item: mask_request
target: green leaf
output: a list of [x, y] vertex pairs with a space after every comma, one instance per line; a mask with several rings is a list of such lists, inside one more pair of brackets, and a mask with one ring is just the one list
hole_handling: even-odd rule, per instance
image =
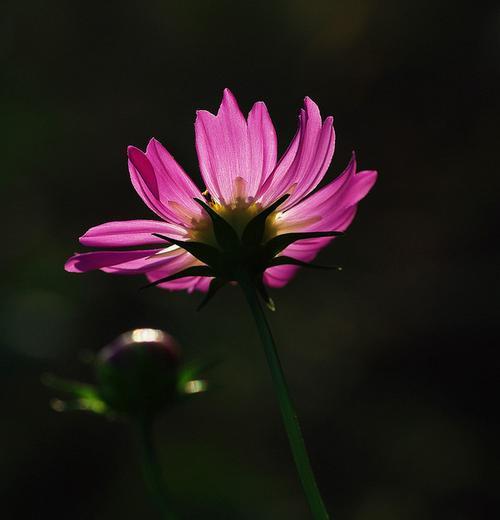
[[198, 306], [196, 310], [199, 311], [213, 298], [218, 291], [228, 283], [226, 280], [219, 278], [214, 278], [210, 283], [208, 291], [205, 297], [202, 301]]
[[211, 219], [213, 226], [215, 236], [219, 245], [223, 249], [230, 250], [238, 247], [240, 243], [238, 235], [232, 226], [212, 208], [210, 206], [200, 199], [195, 198], [194, 200], [207, 212]]
[[265, 244], [264, 248], [267, 256], [272, 258], [294, 242], [301, 240], [316, 238], [331, 237], [342, 235], [344, 232], [334, 231], [327, 231], [325, 232], [303, 232], [287, 233], [274, 237]]
[[141, 289], [145, 289], [154, 286], [170, 281], [187, 277], [191, 276], [212, 277], [217, 276], [210, 266], [192, 266], [183, 270], [150, 283], [142, 287]]
[[331, 266], [315, 264], [304, 262], [295, 258], [284, 255], [273, 258], [268, 265], [268, 267], [272, 267], [282, 265], [294, 265], [302, 267], [309, 268], [329, 270], [337, 270], [341, 272], [342, 268], [338, 266]]
[[276, 201], [253, 218], [246, 226], [242, 235], [242, 242], [247, 245], [257, 245], [261, 243], [264, 234], [267, 217], [279, 207], [290, 195], [286, 194], [281, 197]]
[[179, 240], [157, 233], [151, 233], [155, 236], [171, 243], [177, 245], [206, 264], [213, 265], [217, 264], [220, 257], [220, 251], [214, 247], [201, 242]]

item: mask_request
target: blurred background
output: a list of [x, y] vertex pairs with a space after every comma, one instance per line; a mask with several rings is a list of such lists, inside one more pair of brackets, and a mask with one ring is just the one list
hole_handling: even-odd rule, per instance
[[92, 368], [82, 362], [82, 351], [95, 352], [125, 330], [142, 326], [164, 328], [183, 344], [185, 358], [219, 361], [209, 374], [214, 390], [161, 417], [156, 433], [169, 490], [184, 519], [306, 519], [308, 512], [289, 453], [264, 357], [243, 298], [236, 288], [225, 289], [201, 314], [194, 311], [202, 296], [153, 289], [139, 293], [143, 277], [112, 277], [99, 272], [78, 276], [63, 272], [64, 260], [80, 247], [76, 239], [89, 227], [110, 220], [152, 217], [129, 183], [125, 151], [130, 143], [144, 148], [150, 137], [158, 137], [192, 176], [199, 180], [193, 126], [195, 109], [217, 110], [224, 86], [232, 89], [245, 112], [255, 100], [265, 100], [274, 119], [282, 152], [295, 131], [298, 110], [305, 94], [317, 101], [324, 115], [334, 114], [338, 145], [327, 180], [341, 172], [355, 148], [361, 169], [379, 169], [380, 177], [346, 236], [321, 253], [319, 260], [344, 266], [342, 273], [303, 271], [285, 288], [272, 293], [279, 310], [270, 317], [321, 490], [335, 520], [498, 519], [498, 412], [494, 398], [498, 377], [498, 238], [494, 231], [499, 179], [496, 156], [499, 139], [500, 8], [497, 2], [276, 0], [241, 2], [203, 0], [81, 3], [50, 0], [5, 1], [0, 18], [2, 190], [4, 242], [0, 331], [1, 428], [0, 513], [4, 519], [157, 519], [143, 485], [134, 437], [128, 426], [85, 414], [56, 414], [47, 404], [54, 393], [39, 383], [44, 372], [92, 382]]

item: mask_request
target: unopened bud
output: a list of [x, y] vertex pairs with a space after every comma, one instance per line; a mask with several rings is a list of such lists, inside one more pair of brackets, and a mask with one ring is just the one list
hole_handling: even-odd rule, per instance
[[177, 391], [179, 362], [180, 352], [177, 342], [168, 334], [163, 331], [154, 329], [136, 329], [121, 335], [113, 342], [101, 350], [97, 357], [96, 370], [99, 393], [108, 406], [113, 410], [131, 415], [152, 415], [168, 406], [175, 400]]

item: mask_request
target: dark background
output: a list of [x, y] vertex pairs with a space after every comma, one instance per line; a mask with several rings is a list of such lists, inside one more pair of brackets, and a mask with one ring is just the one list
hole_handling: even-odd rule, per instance
[[327, 179], [339, 174], [356, 148], [360, 169], [379, 169], [379, 183], [362, 204], [348, 235], [321, 253], [320, 261], [343, 265], [343, 273], [302, 272], [285, 288], [273, 293], [279, 310], [270, 317], [321, 489], [335, 520], [498, 519], [498, 413], [494, 396], [498, 380], [497, 341], [498, 237], [494, 211], [498, 196], [500, 7], [483, 2], [425, 1], [172, 1], [81, 3], [77, 2], [4, 2], [0, 21], [3, 254], [1, 314], [1, 428], [0, 513], [6, 519], [118, 519], [157, 518], [143, 487], [133, 434], [126, 425], [81, 413], [55, 414], [47, 405], [54, 392], [40, 385], [44, 371], [91, 382], [93, 371], [80, 360], [82, 350], [96, 351], [123, 331], [140, 326], [162, 327], [174, 334], [183, 345], [186, 359], [218, 359], [209, 375], [214, 390], [163, 416], [156, 431], [168, 485], [183, 518], [246, 519], [309, 518], [291, 460], [261, 348], [240, 292], [228, 288], [201, 313], [194, 312], [201, 296], [157, 290], [138, 292], [143, 277], [112, 277], [99, 272], [78, 276], [63, 272], [64, 260], [79, 247], [76, 238], [89, 227], [108, 220], [151, 217], [129, 183], [125, 152], [128, 143], [144, 147], [151, 135], [160, 139], [191, 175], [199, 179], [193, 133], [194, 109], [217, 109], [224, 86], [231, 88], [246, 112], [255, 100], [265, 100], [276, 124], [281, 152], [295, 131], [297, 112], [306, 94], [317, 101], [324, 115], [334, 114], [338, 146]]

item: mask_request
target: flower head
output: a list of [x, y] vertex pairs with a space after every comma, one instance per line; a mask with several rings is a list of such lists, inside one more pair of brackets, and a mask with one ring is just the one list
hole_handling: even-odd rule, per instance
[[[80, 244], [113, 249], [76, 254], [65, 263], [66, 271], [80, 273], [97, 269], [113, 274], [146, 274], [151, 284], [171, 290], [201, 291], [211, 293], [228, 281], [238, 281], [241, 272], [251, 273], [261, 286], [283, 287], [301, 266], [307, 265], [323, 247], [349, 226], [355, 215], [358, 203], [374, 185], [377, 175], [375, 171], [356, 171], [355, 154], [342, 174], [321, 189], [316, 189], [326, 173], [333, 156], [335, 140], [332, 116], [322, 120], [317, 105], [307, 96], [300, 112], [297, 132], [281, 159], [277, 162], [277, 141], [275, 129], [264, 102], [255, 103], [246, 119], [232, 94], [227, 88], [217, 115], [198, 110], [195, 124], [196, 146], [201, 173], [206, 189], [202, 192], [170, 154], [156, 139], [151, 139], [145, 152], [132, 146], [128, 148], [129, 170], [133, 186], [144, 202], [161, 220], [141, 220], [110, 222], [89, 229], [80, 239]], [[121, 247], [140, 247], [148, 245], [153, 249], [118, 250]]]

